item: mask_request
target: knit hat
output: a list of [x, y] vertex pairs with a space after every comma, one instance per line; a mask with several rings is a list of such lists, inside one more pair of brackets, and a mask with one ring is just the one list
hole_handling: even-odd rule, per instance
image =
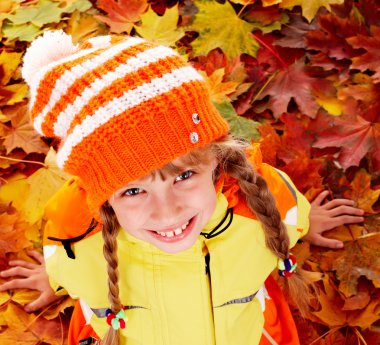
[[74, 45], [70, 36], [61, 31], [48, 31], [34, 41], [25, 53], [22, 74], [30, 88], [30, 114], [35, 129], [43, 136], [60, 138], [61, 142], [57, 155], [57, 164], [63, 170], [80, 178], [88, 196], [88, 204], [93, 215], [97, 216], [100, 207], [117, 190], [131, 181], [138, 179], [163, 166], [169, 162], [227, 134], [229, 127], [212, 104], [204, 79], [172, 49], [155, 45], [137, 37], [121, 36], [102, 36], [89, 39], [80, 46]]

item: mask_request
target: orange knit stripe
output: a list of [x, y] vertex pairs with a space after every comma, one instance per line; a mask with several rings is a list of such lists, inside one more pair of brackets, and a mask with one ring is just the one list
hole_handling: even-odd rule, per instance
[[123, 78], [117, 79], [109, 86], [103, 89], [101, 93], [90, 100], [86, 105], [75, 117], [68, 132], [70, 133], [76, 125], [80, 124], [86, 116], [93, 114], [97, 109], [103, 106], [115, 98], [121, 97], [126, 90], [128, 91], [134, 89], [143, 84], [151, 81], [152, 79], [160, 77], [167, 73], [171, 72], [174, 68], [178, 68], [184, 65], [183, 60], [177, 56], [170, 56], [142, 68], [129, 74]]
[[[98, 139], [108, 135], [116, 137], [118, 133], [123, 132], [123, 134], [130, 129], [134, 127], [139, 128], [140, 132], [145, 132], [144, 123], [151, 123], [156, 115], [157, 119], [162, 118], [163, 114], [161, 109], [165, 108], [166, 116], [171, 118], [181, 105], [176, 102], [179, 98], [177, 93], [186, 93], [191, 95], [191, 89], [199, 87], [204, 89], [203, 83], [199, 81], [192, 81], [171, 90], [171, 92], [159, 95], [144, 102], [144, 107], [129, 109], [110, 119], [104, 127], [97, 128], [91, 135], [87, 137], [74, 147], [69, 159], [65, 166], [65, 170], [72, 171], [76, 171], [88, 159], [89, 147], [96, 151], [96, 147], [103, 144]], [[165, 135], [166, 145], [169, 147], [177, 142], [179, 138], [188, 138], [190, 130], [194, 125], [190, 115], [188, 118], [188, 127], [180, 127], [176, 133], [178, 138], [167, 138]], [[162, 161], [166, 157], [159, 157], [162, 150], [161, 142], [157, 148], [153, 143], [149, 143], [150, 150], [157, 159]], [[208, 140], [206, 128], [199, 129], [200, 138], [199, 145]], [[99, 174], [99, 176], [93, 176], [93, 180], [98, 180], [104, 172], [100, 171], [93, 174]], [[188, 106], [196, 102], [192, 100], [189, 98], [186, 102]], [[105, 160], [111, 164], [112, 157], [104, 157]], [[134, 114], [126, 120], [127, 115], [131, 110]], [[128, 151], [131, 148], [122, 148]], [[173, 112], [169, 109], [173, 106]], [[194, 144], [194, 149], [198, 146]], [[133, 139], [130, 144], [133, 145]], [[88, 193], [93, 192], [89, 190]]]
[[51, 94], [58, 79], [64, 74], [66, 70], [70, 70], [75, 66], [80, 64], [87, 60], [89, 60], [109, 49], [109, 47], [97, 50], [84, 56], [78, 58], [64, 63], [54, 67], [53, 69], [47, 72], [41, 80], [36, 93], [36, 99], [34, 103], [33, 109], [31, 109], [31, 118], [33, 119], [43, 110], [50, 100]]
[[151, 45], [145, 42], [132, 47], [131, 47], [126, 51], [122, 51], [95, 69], [88, 72], [78, 79], [69, 87], [47, 115], [46, 114], [45, 120], [42, 125], [43, 132], [50, 136], [54, 136], [53, 128], [53, 124], [56, 120], [58, 115], [70, 104], [72, 104], [79, 95], [91, 84], [102, 76], [115, 69], [120, 65], [126, 64], [126, 60], [135, 55], [148, 49]]

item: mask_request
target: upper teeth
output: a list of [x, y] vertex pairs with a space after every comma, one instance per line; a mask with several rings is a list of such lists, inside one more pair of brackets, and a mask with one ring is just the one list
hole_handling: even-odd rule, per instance
[[173, 231], [169, 231], [163, 232], [156, 231], [156, 233], [160, 234], [161, 236], [168, 237], [174, 237], [176, 235], [180, 235], [187, 226], [189, 223], [190, 222], [186, 222], [186, 223], [182, 225], [183, 226], [177, 228]]

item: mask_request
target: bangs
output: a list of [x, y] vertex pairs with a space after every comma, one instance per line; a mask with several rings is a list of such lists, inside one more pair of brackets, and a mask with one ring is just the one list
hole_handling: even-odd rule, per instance
[[210, 163], [214, 156], [213, 152], [210, 146], [209, 146], [192, 151], [184, 156], [180, 157], [176, 163], [171, 162], [159, 169], [155, 170], [150, 174], [153, 180], [158, 176], [163, 180], [165, 180], [169, 177], [172, 177], [184, 172], [186, 170], [190, 168], [194, 168]]

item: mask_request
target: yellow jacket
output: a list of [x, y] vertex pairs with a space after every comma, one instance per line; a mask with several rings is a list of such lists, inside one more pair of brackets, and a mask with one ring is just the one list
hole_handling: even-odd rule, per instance
[[[263, 314], [264, 302], [262, 285], [277, 264], [276, 257], [266, 248], [264, 234], [260, 224], [248, 209], [244, 201], [239, 198], [237, 186], [229, 181], [218, 194], [217, 206], [212, 217], [204, 229], [205, 234], [211, 231], [226, 214], [228, 208], [234, 208], [233, 221], [224, 232], [215, 237], [207, 239], [201, 236], [192, 248], [177, 254], [164, 253], [149, 244], [132, 237], [121, 230], [118, 237], [119, 278], [120, 296], [123, 305], [127, 306], [126, 314], [128, 318], [126, 328], [122, 330], [123, 344], [138, 345], [254, 345], [259, 343], [264, 323]], [[106, 264], [103, 254], [101, 231], [72, 244], [76, 259], [69, 258], [64, 248], [55, 241], [46, 240], [44, 249], [48, 273], [54, 287], [63, 286], [72, 297], [79, 298], [85, 317], [101, 338], [109, 327], [104, 317], [105, 310], [109, 307]], [[288, 228], [292, 247], [308, 228], [309, 203], [296, 189], [287, 176], [263, 163], [258, 170], [266, 179], [279, 204], [282, 217]], [[47, 237], [52, 234], [56, 236], [63, 220], [69, 216], [64, 206], [76, 211], [71, 222], [88, 222], [76, 204], [84, 195], [76, 179], [70, 180], [50, 203], [47, 210], [49, 221], [46, 228]], [[209, 253], [209, 266], [206, 270], [206, 257]]]

